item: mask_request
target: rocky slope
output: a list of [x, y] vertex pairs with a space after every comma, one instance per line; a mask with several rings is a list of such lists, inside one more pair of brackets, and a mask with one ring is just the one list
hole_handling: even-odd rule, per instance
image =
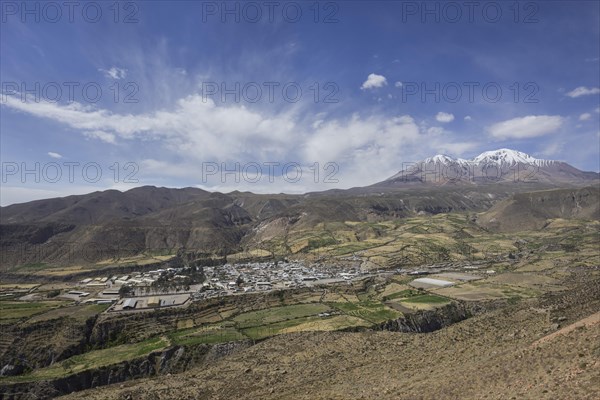
[[443, 155], [437, 155], [415, 163], [407, 163], [400, 172], [384, 181], [373, 186], [380, 187], [386, 187], [414, 183], [434, 185], [459, 184], [496, 184], [500, 182], [549, 184], [561, 186], [583, 184], [600, 179], [600, 175], [595, 172], [589, 172], [581, 171], [563, 161], [538, 159], [520, 151], [508, 149], [499, 149], [492, 151], [487, 151], [469, 160]]
[[590, 219], [595, 220], [600, 219], [600, 187], [585, 187], [578, 189], [561, 189], [515, 194], [510, 198], [500, 202], [484, 213], [478, 219], [478, 223], [491, 230], [503, 232], [514, 232], [540, 229], [545, 226], [547, 220], [552, 218], [575, 219]]
[[537, 344], [539, 339], [597, 312], [600, 302], [599, 281], [586, 273], [572, 290], [525, 301], [473, 317], [431, 333], [365, 332], [307, 333], [276, 336], [206, 367], [192, 369], [175, 377], [164, 376], [70, 394], [64, 399], [229, 399], [233, 398], [246, 399], [466, 399], [597, 399], [600, 361], [600, 323], [588, 324]]
[[[218, 256], [239, 252], [243, 249], [262, 248], [264, 226], [270, 237], [284, 237], [290, 233], [312, 229], [323, 222], [372, 221], [406, 217], [421, 213], [472, 212], [485, 211], [498, 202], [515, 194], [560, 186], [574, 187], [598, 181], [599, 173], [580, 171], [563, 162], [536, 159], [526, 154], [511, 150], [502, 149], [484, 153], [472, 160], [463, 160], [439, 155], [411, 165], [386, 181], [367, 187], [294, 195], [260, 195], [246, 192], [210, 193], [196, 188], [174, 189], [150, 187], [141, 187], [122, 192], [112, 190], [62, 198], [35, 201], [1, 208], [0, 219], [0, 273], [18, 265], [43, 263], [52, 264], [94, 263], [101, 260], [116, 260], [139, 253], [173, 254], [183, 249]], [[509, 218], [502, 224], [509, 225], [518, 220]]]
[[143, 357], [113, 365], [88, 370], [52, 380], [9, 384], [0, 387], [0, 393], [3, 399], [19, 400], [23, 399], [50, 399], [58, 396], [91, 388], [164, 374], [178, 373], [184, 371], [190, 367], [211, 363], [225, 356], [233, 354], [250, 346], [251, 342], [240, 342], [211, 345], [181, 346], [172, 346], [162, 351], [153, 352]]

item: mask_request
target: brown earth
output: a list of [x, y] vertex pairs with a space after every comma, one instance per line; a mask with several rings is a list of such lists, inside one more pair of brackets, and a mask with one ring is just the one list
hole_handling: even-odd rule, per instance
[[580, 320], [553, 333], [538, 340], [534, 342], [534, 346], [546, 344], [546, 343], [550, 342], [557, 337], [568, 333], [579, 328], [586, 327], [592, 327], [600, 323], [600, 312], [597, 313], [586, 318]]
[[211, 364], [195, 368], [181, 374], [134, 381], [70, 394], [65, 399], [337, 399], [595, 399], [600, 395], [600, 325], [582, 323], [566, 330], [537, 346], [531, 344], [561, 328], [557, 319], [566, 326], [595, 314], [600, 307], [599, 281], [586, 274], [579, 277], [583, 283], [564, 292], [549, 294], [538, 299], [530, 299], [474, 317], [433, 333], [417, 334], [386, 332], [317, 332], [280, 335]]

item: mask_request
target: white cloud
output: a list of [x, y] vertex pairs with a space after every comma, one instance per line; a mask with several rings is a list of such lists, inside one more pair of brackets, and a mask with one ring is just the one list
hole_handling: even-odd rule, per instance
[[441, 154], [451, 154], [455, 156], [461, 156], [467, 152], [470, 152], [475, 149], [478, 148], [479, 144], [474, 142], [456, 142], [452, 143], [446, 143], [436, 147], [436, 153]]
[[591, 114], [589, 113], [584, 113], [580, 115], [579, 118], [580, 121], [585, 121], [590, 119], [591, 118]]
[[[361, 117], [357, 115], [340, 119], [327, 119], [325, 115], [318, 115], [309, 120], [299, 117], [293, 108], [275, 115], [258, 112], [239, 105], [218, 106], [210, 99], [203, 99], [199, 94], [180, 99], [172, 109], [139, 114], [117, 114], [110, 111], [73, 103], [67, 105], [45, 102], [22, 102], [17, 96], [5, 96], [2, 106], [37, 117], [53, 120], [78, 131], [86, 137], [109, 142], [143, 140], [146, 146], [156, 145], [165, 157], [175, 156], [192, 171], [197, 164], [204, 161], [235, 162], [296, 161], [304, 165], [315, 163], [337, 162], [352, 186], [374, 181], [374, 177], [384, 179], [399, 169], [399, 158], [412, 159], [421, 134], [413, 119], [407, 116], [392, 118], [381, 116]], [[155, 162], [147, 161], [143, 166], [149, 170], [153, 167], [158, 172], [173, 174], [173, 169], [167, 171]], [[281, 192], [282, 187], [273, 189]]]
[[107, 70], [103, 69], [99, 69], [99, 71], [104, 73], [105, 77], [114, 79], [118, 80], [120, 79], [124, 79], [126, 76], [126, 70], [121, 68], [113, 67], [111, 67], [111, 68]]
[[54, 152], [49, 152], [47, 153], [50, 157], [54, 158], [59, 159], [63, 157], [61, 154]]
[[315, 121], [311, 125], [313, 129], [316, 129], [323, 124], [324, 120], [323, 119], [319, 119]]
[[468, 115], [464, 117], [464, 120], [467, 121], [471, 121], [472, 119], [472, 117]]
[[413, 144], [417, 142], [420, 136], [418, 127], [412, 118], [408, 116], [387, 119], [374, 116], [364, 119], [357, 115], [353, 115], [349, 120], [332, 120], [322, 124], [306, 142], [304, 146], [304, 160], [326, 161], [345, 160], [356, 158], [364, 159], [363, 155], [369, 153], [379, 154], [379, 155], [396, 152], [404, 145]]
[[192, 163], [178, 162], [171, 162], [153, 159], [142, 159], [139, 163], [139, 169], [147, 176], [159, 176], [169, 178], [188, 178], [192, 179], [200, 177], [202, 171], [199, 172]]
[[548, 144], [539, 152], [541, 156], [548, 158], [550, 158], [558, 154], [562, 151], [562, 144], [557, 142], [553, 142], [555, 143], [550, 143]]
[[538, 115], [540, 116], [529, 116], [508, 120], [491, 125], [487, 129], [488, 133], [493, 137], [501, 139], [514, 138], [528, 138], [542, 136], [554, 132], [562, 126], [563, 122], [563, 118], [559, 116]]
[[367, 80], [362, 84], [361, 89], [364, 90], [383, 87], [383, 86], [387, 85], [387, 80], [384, 76], [375, 74], [376, 73], [371, 73], [370, 75], [369, 73]]
[[453, 114], [449, 113], [442, 112], [438, 112], [435, 118], [438, 122], [447, 123], [452, 122], [455, 118]]
[[[250, 109], [238, 104], [230, 105], [217, 105], [211, 100], [196, 95], [178, 99], [171, 108], [136, 114], [119, 114], [106, 110], [74, 103], [66, 105], [46, 102], [22, 102], [17, 96], [5, 96], [1, 106], [14, 111], [57, 122], [76, 131], [84, 137], [109, 143], [123, 143], [123, 148], [143, 142], [147, 155], [132, 154], [132, 160], [140, 165], [140, 181], [144, 184], [160, 183], [169, 186], [181, 181], [188, 185], [201, 184], [201, 167], [203, 162], [226, 162], [230, 168], [235, 162], [298, 162], [304, 169], [319, 162], [321, 175], [315, 183], [310, 169], [300, 183], [278, 182], [240, 183], [239, 189], [276, 193], [285, 192], [289, 193], [367, 185], [387, 178], [400, 170], [403, 162], [417, 161], [431, 155], [432, 149], [445, 147], [452, 149], [457, 146], [447, 145], [457, 141], [452, 132], [437, 128], [428, 132], [428, 126], [419, 126], [411, 116], [361, 115], [357, 114], [346, 117], [334, 118], [322, 113], [308, 117], [293, 106], [275, 114]], [[340, 167], [336, 177], [340, 182], [335, 184], [322, 182], [328, 172], [323, 169], [329, 161]], [[227, 181], [228, 186], [215, 177], [214, 181], [202, 182], [203, 185], [222, 191], [231, 186], [231, 191], [236, 188], [235, 182]], [[462, 148], [474, 144], [460, 144]]]
[[114, 134], [106, 132], [99, 130], [95, 130], [91, 131], [84, 131], [83, 133], [85, 137], [99, 139], [104, 142], [112, 144], [116, 144], [116, 138]]
[[159, 110], [154, 112], [135, 115], [129, 114], [116, 114], [104, 109], [99, 109], [75, 103], [64, 105], [46, 102], [22, 102], [17, 96], [4, 96], [2, 104], [18, 111], [60, 122], [72, 128], [80, 130], [86, 137], [97, 138], [109, 143], [115, 143], [117, 139], [126, 139], [159, 140], [174, 150], [178, 148], [200, 157], [223, 158], [244, 153], [249, 143], [253, 143], [264, 152], [282, 154], [294, 137], [295, 119], [292, 107], [288, 112], [273, 116], [264, 115], [238, 105], [228, 107], [222, 106], [217, 107], [211, 99], [204, 99], [199, 94], [178, 100], [172, 110]]
[[565, 94], [568, 96], [572, 98], [576, 98], [582, 96], [598, 94], [600, 94], [600, 88], [589, 88], [584, 86], [580, 86]]
[[446, 132], [443, 127], [430, 127], [427, 129], [427, 133], [433, 135], [440, 135]]
[[394, 86], [397, 88], [399, 88], [403, 86], [403, 83], [400, 81], [396, 81], [398, 82], [395, 82]]

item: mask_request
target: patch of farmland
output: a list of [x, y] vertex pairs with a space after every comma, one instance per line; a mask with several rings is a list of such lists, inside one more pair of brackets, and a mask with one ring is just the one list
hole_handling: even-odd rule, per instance
[[386, 306], [382, 303], [374, 301], [364, 301], [357, 303], [332, 303], [332, 306], [338, 309], [348, 315], [357, 317], [373, 323], [379, 323], [398, 318], [401, 314], [397, 311]]
[[242, 340], [247, 338], [243, 334], [236, 330], [234, 326], [230, 324], [217, 324], [200, 327], [176, 331], [169, 334], [169, 336], [174, 343], [181, 345], [210, 344], [229, 342]]
[[239, 328], [244, 328], [253, 327], [271, 324], [283, 321], [315, 315], [321, 313], [330, 311], [330, 306], [323, 304], [297, 304], [287, 306], [277, 307], [256, 311], [241, 314], [233, 318]]
[[336, 315], [336, 316], [310, 320], [295, 326], [281, 330], [280, 333], [289, 333], [307, 331], [331, 331], [343, 329], [350, 327], [354, 327], [358, 326], [367, 327], [371, 325], [370, 323], [357, 317], [346, 315]]
[[68, 304], [67, 302], [59, 301], [45, 301], [35, 302], [13, 301], [0, 301], [0, 322], [4, 323], [13, 320], [17, 320], [31, 317], [34, 315], [43, 313], [55, 308]]
[[25, 382], [52, 379], [77, 373], [93, 368], [99, 368], [110, 365], [137, 358], [157, 350], [163, 349], [169, 346], [169, 341], [162, 337], [155, 337], [144, 341], [136, 343], [116, 346], [106, 349], [92, 351], [79, 355], [74, 356], [59, 362], [55, 363], [48, 367], [35, 370], [28, 374], [4, 378], [0, 378], [0, 382]]
[[381, 293], [377, 296], [379, 299], [390, 298], [391, 295], [408, 289], [410, 288], [407, 285], [401, 284], [395, 282], [391, 282], [393, 283], [388, 284]]
[[525, 288], [535, 289], [556, 290], [560, 290], [564, 288], [559, 281], [549, 276], [546, 276], [542, 274], [507, 272], [493, 277], [488, 280], [491, 283], [496, 283]]
[[536, 296], [538, 293], [529, 289], [515, 287], [484, 282], [480, 284], [466, 283], [456, 286], [432, 290], [433, 293], [439, 294], [456, 300], [473, 301], [489, 300], [514, 297], [525, 298]]

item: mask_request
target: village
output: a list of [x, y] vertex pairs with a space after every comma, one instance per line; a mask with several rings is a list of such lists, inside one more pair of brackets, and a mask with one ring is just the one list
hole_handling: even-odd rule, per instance
[[220, 266], [168, 268], [103, 277], [89, 277], [81, 280], [72, 288], [59, 296], [83, 303], [110, 304], [109, 312], [135, 311], [163, 307], [183, 306], [193, 301], [247, 293], [300, 288], [326, 284], [345, 282], [371, 275], [370, 271], [361, 271], [359, 267], [352, 267], [316, 263], [308, 265], [302, 261], [228, 263]]
[[[194, 301], [258, 292], [305, 288], [321, 285], [347, 283], [372, 276], [399, 273], [414, 275], [446, 274], [457, 281], [469, 281], [469, 278], [453, 276], [459, 271], [466, 272], [486, 268], [478, 263], [442, 263], [416, 269], [371, 270], [361, 269], [360, 263], [339, 264], [309, 263], [299, 260], [283, 261], [232, 263], [216, 266], [168, 268], [110, 276], [83, 279], [59, 296], [82, 303], [109, 304], [108, 312], [131, 312], [168, 307], [183, 307]], [[413, 280], [412, 287], [421, 288], [444, 287], [455, 283], [424, 278]], [[485, 275], [494, 274], [495, 271], [482, 271]]]

